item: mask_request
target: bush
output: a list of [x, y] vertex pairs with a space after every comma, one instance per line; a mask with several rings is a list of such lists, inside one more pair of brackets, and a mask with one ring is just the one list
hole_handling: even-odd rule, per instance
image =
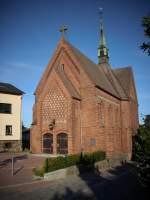
[[105, 152], [97, 151], [92, 153], [88, 153], [82, 154], [81, 152], [79, 162], [77, 164], [83, 167], [86, 166], [87, 168], [87, 166], [91, 168], [95, 167], [94, 166], [94, 163], [98, 161], [104, 160], [105, 158]]
[[66, 164], [68, 167], [74, 165], [76, 165], [79, 161], [80, 157], [79, 154], [75, 154], [77, 155], [69, 155], [65, 157], [66, 159]]
[[134, 135], [133, 144], [133, 154], [132, 159], [137, 162], [137, 166], [139, 178], [141, 182], [144, 186], [150, 187], [150, 115], [146, 115], [144, 119], [144, 123], [143, 124], [139, 126], [138, 134], [135, 137]]
[[40, 168], [38, 167], [34, 168], [33, 167], [33, 172], [35, 176], [38, 176], [43, 177], [45, 172], [43, 167]]
[[90, 165], [93, 165], [94, 163], [94, 159], [93, 154], [88, 153], [82, 154], [82, 152], [80, 156], [79, 163], [77, 164], [86, 166]]
[[73, 155], [68, 155], [64, 157], [60, 156], [55, 158], [48, 158], [46, 159], [42, 168], [35, 168], [33, 172], [34, 172], [35, 175], [43, 176], [45, 174], [43, 173], [51, 172], [56, 170], [65, 168], [71, 166], [75, 165], [82, 166], [82, 168], [86, 167], [93, 166], [95, 162], [100, 161], [105, 159], [105, 152], [98, 151], [93, 153], [88, 153], [82, 154], [84, 153]]
[[106, 158], [105, 152], [101, 151], [95, 151], [97, 152], [93, 152], [93, 157], [95, 162], [100, 161], [105, 159], [105, 156]]
[[30, 149], [26, 148], [24, 148], [23, 152], [28, 153], [32, 153], [32, 151]]
[[77, 165], [75, 164], [77, 163], [79, 159], [79, 155], [69, 155], [64, 157], [60, 156], [55, 158], [47, 158], [44, 163], [44, 169], [45, 173], [48, 172], [54, 171], [60, 169], [68, 167], [73, 165]]

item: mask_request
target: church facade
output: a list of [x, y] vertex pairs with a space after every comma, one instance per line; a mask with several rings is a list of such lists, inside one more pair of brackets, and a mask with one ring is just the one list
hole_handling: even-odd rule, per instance
[[106, 46], [102, 21], [101, 23], [100, 32], [101, 37], [98, 52], [98, 64], [94, 63], [65, 39], [63, 34], [55, 52], [43, 74], [35, 92], [35, 103], [33, 107], [33, 120], [31, 128], [31, 152], [36, 153], [65, 154], [76, 154], [82, 152], [91, 152], [99, 150], [102, 150], [106, 152], [107, 157], [118, 157], [124, 155], [128, 156], [130, 159], [132, 152], [132, 137], [136, 134], [138, 126], [138, 104], [134, 79], [132, 69], [131, 67], [127, 67], [112, 69], [109, 63], [108, 50]]

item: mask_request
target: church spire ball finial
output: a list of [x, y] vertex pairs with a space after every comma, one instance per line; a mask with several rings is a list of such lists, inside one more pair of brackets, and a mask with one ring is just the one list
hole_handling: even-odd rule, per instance
[[99, 8], [100, 22], [100, 40], [98, 50], [98, 64], [104, 63], [108, 63], [108, 58], [109, 60], [108, 53], [108, 48], [106, 47], [106, 43], [104, 31], [103, 22], [103, 8]]
[[100, 19], [102, 19], [103, 9], [102, 7], [99, 7], [99, 11]]
[[62, 35], [63, 37], [65, 33], [68, 29], [67, 26], [63, 25], [62, 25], [59, 31], [63, 34]]

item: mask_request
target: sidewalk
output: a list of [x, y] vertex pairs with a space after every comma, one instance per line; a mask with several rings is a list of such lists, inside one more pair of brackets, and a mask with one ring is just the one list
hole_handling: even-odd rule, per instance
[[17, 200], [15, 199], [24, 200], [82, 200], [132, 200], [134, 199], [139, 200], [144, 199], [142, 200], [146, 200], [150, 199], [145, 195], [147, 195], [145, 190], [139, 184], [136, 177], [131, 173], [130, 168], [125, 166], [121, 166], [110, 170], [109, 171], [105, 171], [99, 174], [91, 172], [92, 173], [82, 174], [78, 176], [69, 176], [65, 179], [61, 179], [52, 181], [36, 181], [31, 183], [25, 184], [4, 188], [0, 188], [0, 196], [2, 200]]
[[[5, 186], [17, 184], [24, 183], [32, 182], [33, 181], [32, 174], [33, 176], [32, 170], [33, 168], [42, 164], [44, 163], [45, 157], [40, 157], [26, 154], [22, 153], [17, 154], [5, 153], [0, 153], [0, 187]], [[14, 163], [14, 176], [12, 176], [12, 156], [16, 157], [15, 158]]]

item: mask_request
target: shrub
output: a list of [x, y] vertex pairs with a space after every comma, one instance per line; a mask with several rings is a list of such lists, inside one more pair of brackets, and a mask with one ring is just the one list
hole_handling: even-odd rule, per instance
[[24, 148], [23, 152], [28, 153], [32, 153], [32, 151], [30, 149], [26, 148]]
[[65, 157], [66, 161], [66, 164], [69, 168], [69, 166], [76, 165], [79, 161], [80, 157], [79, 154], [74, 154], [76, 155], [69, 155]]
[[73, 155], [66, 155], [65, 157], [59, 156], [55, 158], [47, 158], [44, 163], [42, 168], [35, 168], [33, 171], [35, 175], [43, 176], [45, 174], [43, 173], [51, 172], [56, 170], [65, 168], [71, 166], [75, 165], [82, 166], [82, 168], [87, 167], [89, 167], [91, 170], [91, 167], [93, 167], [95, 162], [106, 159], [105, 158], [105, 153], [101, 151], [97, 151], [92, 153], [88, 153], [82, 154], [84, 153]]
[[137, 166], [139, 178], [142, 184], [147, 187], [150, 187], [150, 115], [146, 115], [143, 122], [144, 122], [143, 124], [139, 126], [138, 132], [136, 136], [134, 136], [133, 141], [133, 152], [132, 159], [137, 162]]
[[106, 156], [105, 153], [106, 152], [100, 151], [95, 151], [97, 152], [93, 152], [93, 156], [96, 163], [98, 161], [104, 160]]
[[35, 176], [38, 176], [43, 177], [45, 172], [43, 167], [40, 168], [38, 167], [34, 168], [33, 167], [33, 172]]
[[44, 167], [43, 165], [44, 171], [45, 173], [48, 172], [49, 167], [49, 163], [47, 158], [44, 163]]
[[94, 159], [93, 154], [86, 153], [84, 154], [81, 153], [79, 161], [78, 165], [79, 164], [80, 165], [84, 165], [85, 166], [94, 164], [94, 160], [93, 157]]
[[44, 170], [45, 172], [49, 172], [64, 168], [74, 165], [76, 165], [76, 164], [79, 159], [79, 155], [69, 155], [64, 157], [60, 156], [55, 158], [47, 158], [44, 163]]
[[105, 159], [105, 152], [99, 151], [97, 151], [92, 153], [88, 153], [82, 154], [81, 152], [79, 162], [78, 164], [87, 166], [88, 165], [93, 165], [95, 162], [100, 161]]

